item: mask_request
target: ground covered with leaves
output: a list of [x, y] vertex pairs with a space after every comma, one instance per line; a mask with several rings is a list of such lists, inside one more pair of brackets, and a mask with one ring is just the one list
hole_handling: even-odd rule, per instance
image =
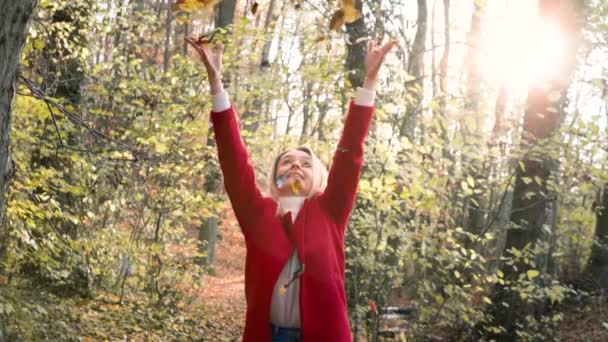
[[[8, 318], [9, 326], [3, 327], [4, 339], [9, 340], [37, 341], [41, 340], [70, 341], [110, 341], [114, 340], [147, 341], [237, 341], [241, 339], [245, 313], [244, 278], [245, 247], [243, 238], [234, 219], [227, 217], [222, 227], [213, 269], [201, 279], [203, 286], [198, 289], [186, 288], [180, 289], [183, 298], [173, 307], [148, 303], [148, 298], [129, 293], [120, 301], [119, 293], [101, 292], [91, 299], [65, 297], [44, 288], [43, 284], [34, 284], [30, 281], [13, 279], [8, 287], [6, 277], [0, 280], [1, 314]], [[562, 341], [608, 341], [608, 328], [602, 325], [608, 315], [606, 298], [595, 297], [580, 305], [569, 305], [564, 312], [564, 319], [560, 329]], [[450, 331], [438, 331], [432, 335], [431, 340], [451, 341]], [[367, 341], [366, 336], [359, 336], [359, 341]], [[403, 339], [403, 335], [394, 339]]]
[[41, 340], [64, 341], [108, 341], [119, 340], [142, 341], [233, 341], [240, 340], [243, 327], [245, 308], [244, 285], [244, 241], [236, 225], [232, 224], [223, 227], [214, 266], [210, 274], [204, 275], [201, 288], [195, 289], [185, 287], [180, 289], [181, 300], [174, 306], [151, 304], [147, 297], [127, 292], [121, 303], [119, 292], [99, 292], [92, 298], [67, 297], [46, 289], [42, 283], [35, 284], [25, 279], [12, 279], [9, 286], [7, 278], [0, 279], [0, 311], [8, 325], [1, 328], [0, 341], [9, 340], [37, 341]]

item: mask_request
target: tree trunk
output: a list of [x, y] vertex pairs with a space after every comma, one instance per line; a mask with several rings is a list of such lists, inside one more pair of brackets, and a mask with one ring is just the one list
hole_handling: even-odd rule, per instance
[[406, 92], [412, 99], [412, 103], [409, 103], [404, 120], [401, 125], [400, 132], [402, 137], [407, 137], [411, 142], [413, 139], [419, 113], [420, 115], [423, 95], [424, 59], [424, 54], [426, 46], [427, 20], [428, 22], [427, 7], [426, 0], [417, 0], [418, 9], [417, 14], [417, 28], [412, 49], [409, 55], [408, 62], [408, 73], [413, 79], [406, 87]]
[[[362, 86], [364, 79], [364, 61], [365, 57], [366, 41], [362, 40], [358, 42], [359, 38], [367, 36], [367, 31], [363, 15], [360, 18], [352, 23], [346, 25], [346, 29], [349, 40], [352, 44], [347, 45], [347, 53], [345, 63], [345, 69], [348, 74], [347, 78], [351, 87], [356, 88]], [[362, 10], [362, 0], [355, 0], [355, 8], [361, 12]]]
[[591, 254], [585, 272], [584, 278], [592, 282], [584, 285], [593, 291], [598, 290], [608, 291], [608, 184], [605, 184], [596, 201], [596, 228], [594, 241]]
[[[5, 194], [12, 172], [12, 164], [10, 152], [10, 134], [12, 105], [15, 94], [15, 82], [18, 72], [20, 57], [28, 32], [31, 18], [34, 10], [38, 4], [38, 0], [0, 0], [0, 6], [2, 10], [0, 14], [0, 227], [4, 227], [3, 221], [5, 209]], [[4, 256], [5, 243], [0, 243], [0, 257]], [[0, 232], [0, 238], [4, 238], [4, 232]]]
[[167, 73], [169, 69], [169, 65], [171, 57], [171, 38], [172, 34], [173, 14], [172, 5], [171, 1], [168, 1], [166, 7], [167, 15], [166, 22], [165, 47], [164, 45], [163, 68], [163, 73]]
[[[579, 9], [573, 9], [575, 1], [566, 2], [559, 0], [541, 0], [539, 13], [542, 18], [555, 21], [561, 25], [566, 36], [564, 40], [570, 44], [564, 51], [568, 51], [569, 55], [565, 56], [565, 68], [546, 84], [531, 86], [528, 92], [527, 105], [525, 110], [521, 146], [521, 151], [529, 151], [517, 166], [510, 221], [515, 228], [508, 230], [505, 247], [506, 256], [513, 256], [512, 250], [523, 250], [526, 246], [541, 247], [540, 258], [536, 259], [546, 262], [549, 247], [541, 238], [545, 237], [544, 226], [550, 222], [551, 193], [548, 188], [547, 183], [555, 162], [548, 154], [534, 149], [538, 145], [545, 143], [557, 132], [562, 120], [561, 115], [566, 104], [566, 94], [570, 79], [575, 67], [580, 31], [577, 14]], [[528, 314], [536, 317], [544, 311], [543, 303], [532, 303], [528, 301], [522, 301], [518, 295], [511, 292], [504, 286], [499, 286], [495, 289], [494, 298], [493, 325], [503, 327], [506, 331], [493, 337], [499, 340], [515, 340], [518, 323], [525, 329], [525, 318]], [[525, 274], [534, 267], [518, 258], [511, 263], [504, 263], [501, 268], [506, 281], [516, 283], [520, 274]], [[544, 265], [537, 264], [534, 269], [543, 269]], [[508, 310], [501, 304], [508, 303]]]
[[276, 0], [270, 0], [266, 18], [265, 19], [264, 28], [264, 32], [265, 42], [262, 51], [261, 68], [268, 67], [270, 66], [269, 56], [272, 39], [272, 34], [269, 35], [268, 32], [273, 21], [273, 14]]
[[[214, 216], [206, 219], [203, 223], [199, 230], [199, 253], [204, 254], [203, 258], [199, 260], [201, 265], [210, 267], [214, 258], [215, 247], [215, 243], [217, 239], [219, 219]], [[215, 24], [216, 28], [225, 28], [233, 23], [236, 4], [236, 0], [224, 0], [218, 5], [215, 20]], [[222, 188], [222, 181], [221, 174], [217, 165], [207, 160], [206, 163], [206, 171], [204, 188], [206, 192], [215, 193], [219, 193]], [[209, 138], [206, 145], [214, 146], [215, 140]], [[225, 79], [230, 77], [224, 74]], [[208, 137], [213, 136], [208, 133]]]
[[[471, 26], [467, 38], [467, 42], [468, 48], [466, 60], [467, 66], [466, 70], [467, 76], [467, 95], [465, 105], [465, 115], [475, 118], [475, 127], [468, 127], [465, 123], [462, 128], [465, 135], [465, 139], [469, 151], [471, 155], [475, 155], [473, 151], [484, 151], [482, 146], [485, 126], [485, 114], [480, 112], [481, 88], [481, 75], [479, 71], [479, 43], [481, 32], [481, 23], [483, 16], [485, 3], [476, 0], [471, 19]], [[471, 195], [467, 200], [468, 211], [462, 214], [467, 215], [465, 228], [470, 232], [474, 234], [479, 234], [484, 227], [485, 220], [484, 210], [487, 206], [487, 200], [485, 196], [485, 190], [480, 193]], [[489, 170], [482, 165], [483, 158], [468, 158], [463, 163], [467, 168], [465, 178], [470, 175], [475, 181], [475, 187], [480, 188], [479, 181], [484, 181], [488, 179]]]
[[235, 12], [236, 6], [236, 0], [225, 0], [218, 3], [217, 10], [215, 20], [215, 24], [216, 28], [225, 28], [233, 23], [234, 19]]

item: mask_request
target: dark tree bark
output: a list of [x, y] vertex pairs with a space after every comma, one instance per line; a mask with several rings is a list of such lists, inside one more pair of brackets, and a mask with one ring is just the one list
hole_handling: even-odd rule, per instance
[[232, 24], [234, 20], [235, 11], [236, 7], [236, 0], [225, 0], [218, 3], [217, 10], [215, 20], [215, 24], [216, 28], [225, 28]]
[[[18, 72], [20, 57], [27, 35], [32, 15], [38, 3], [38, 0], [0, 0], [0, 46], [0, 227], [4, 227], [3, 222], [5, 207], [5, 193], [12, 174], [12, 165], [10, 151], [10, 134], [12, 105], [15, 94], [15, 82]], [[0, 257], [3, 257], [5, 244], [0, 241]], [[0, 231], [0, 239], [3, 239], [4, 233]]]
[[420, 114], [423, 94], [424, 62], [424, 55], [426, 44], [427, 27], [428, 23], [427, 4], [426, 0], [417, 0], [418, 9], [417, 12], [417, 28], [412, 49], [409, 54], [408, 63], [408, 74], [414, 79], [406, 87], [406, 92], [412, 99], [412, 103], [408, 103], [408, 107], [400, 129], [401, 136], [406, 137], [411, 141], [414, 137], [414, 134], [417, 123], [418, 115]]
[[[367, 35], [367, 28], [366, 28], [363, 15], [360, 18], [352, 23], [346, 24], [346, 28], [348, 39], [352, 43], [347, 45], [347, 53], [345, 63], [345, 69], [348, 74], [348, 80], [351, 87], [355, 88], [363, 86], [364, 76], [364, 65], [366, 46], [367, 42], [362, 40], [357, 43], [358, 39]], [[362, 10], [362, 0], [355, 0], [355, 8], [361, 12]]]
[[164, 48], [163, 63], [163, 72], [166, 73], [169, 71], [169, 65], [171, 57], [171, 39], [172, 33], [173, 17], [172, 2], [168, 0], [166, 7], [167, 16], [166, 20], [165, 44]]
[[[525, 155], [517, 167], [510, 220], [514, 228], [508, 230], [504, 252], [505, 256], [512, 256], [511, 250], [516, 249], [521, 251], [527, 246], [539, 246], [545, 249], [536, 259], [546, 263], [548, 246], [544, 241], [547, 237], [543, 229], [544, 224], [550, 224], [551, 194], [547, 184], [555, 163], [548, 153], [535, 150], [535, 146], [544, 144], [558, 131], [567, 102], [566, 95], [571, 76], [575, 68], [577, 51], [580, 39], [579, 9], [577, 0], [566, 1], [558, 0], [540, 0], [539, 5], [540, 16], [547, 20], [559, 23], [563, 30], [567, 44], [564, 68], [545, 84], [531, 86], [528, 92], [527, 105], [525, 110], [521, 145], [521, 150], [530, 152]], [[499, 340], [510, 341], [516, 339], [517, 324], [525, 324], [524, 320], [527, 315], [537, 317], [544, 312], [545, 308], [542, 302], [533, 303], [529, 301], [524, 301], [506, 287], [501, 285], [496, 288], [493, 296], [494, 309], [492, 313], [494, 320], [493, 325], [503, 327], [506, 331], [493, 337]], [[500, 267], [507, 282], [517, 283], [519, 275], [524, 274], [533, 267], [519, 259], [515, 259], [513, 263], [505, 263]], [[542, 270], [547, 266], [538, 264], [533, 268]], [[508, 303], [508, 309], [501, 304]]]
[[585, 287], [593, 291], [601, 290], [608, 291], [608, 184], [605, 184], [596, 201], [596, 230], [591, 254], [583, 278], [588, 282]]

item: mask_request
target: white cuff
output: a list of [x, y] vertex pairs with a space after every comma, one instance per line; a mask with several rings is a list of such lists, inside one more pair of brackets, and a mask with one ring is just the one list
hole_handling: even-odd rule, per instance
[[227, 92], [223, 90], [222, 91], [212, 96], [212, 111], [215, 112], [220, 112], [226, 110], [230, 107], [230, 103]]
[[375, 91], [372, 91], [365, 88], [359, 87], [356, 91], [355, 100], [354, 98], [354, 103], [361, 106], [373, 106], [375, 98]]

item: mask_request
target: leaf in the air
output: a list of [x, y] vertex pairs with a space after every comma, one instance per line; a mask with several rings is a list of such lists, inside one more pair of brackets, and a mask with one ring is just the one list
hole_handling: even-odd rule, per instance
[[210, 9], [222, 0], [177, 0], [173, 3], [172, 8], [175, 12], [176, 11], [180, 10], [188, 12], [199, 10]]
[[355, 21], [360, 18], [361, 14], [360, 11], [355, 8], [354, 0], [342, 0], [342, 7], [344, 11], [344, 19], [345, 23], [351, 23]]
[[338, 30], [345, 22], [345, 14], [344, 10], [340, 9], [341, 10], [336, 10], [332, 15], [330, 22], [330, 31], [338, 31]]
[[259, 6], [258, 2], [254, 2], [251, 9], [251, 13], [254, 15], [256, 14]]

